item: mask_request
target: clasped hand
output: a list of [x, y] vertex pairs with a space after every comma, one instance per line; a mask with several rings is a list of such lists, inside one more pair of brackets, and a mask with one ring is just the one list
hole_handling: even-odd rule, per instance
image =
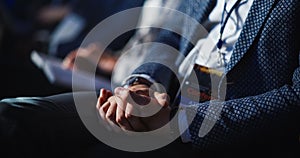
[[155, 130], [165, 125], [169, 122], [171, 109], [169, 105], [169, 101], [167, 93], [161, 93], [154, 91], [145, 85], [138, 85], [132, 86], [128, 88], [129, 89], [120, 87], [116, 88], [113, 95], [109, 90], [101, 89], [99, 98], [96, 106], [101, 118], [105, 124], [111, 128], [116, 129], [120, 129], [124, 131], [131, 131], [142, 132]]

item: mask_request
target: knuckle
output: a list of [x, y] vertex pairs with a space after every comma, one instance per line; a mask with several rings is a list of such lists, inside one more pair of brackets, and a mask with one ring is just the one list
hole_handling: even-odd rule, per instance
[[111, 102], [113, 98], [114, 97], [109, 97], [108, 100], [108, 102]]
[[116, 120], [117, 124], [124, 127], [125, 126], [127, 126], [126, 121], [124, 120]]
[[105, 113], [104, 110], [104, 106], [101, 106], [99, 109], [100, 113]]
[[110, 97], [108, 100], [111, 104], [112, 103], [116, 102], [116, 100], [115, 96]]
[[120, 117], [115, 119], [117, 120], [116, 121], [117, 123], [122, 125], [123, 123], [124, 125], [124, 118]]
[[99, 102], [96, 104], [96, 109], [100, 110], [101, 106]]
[[133, 117], [131, 114], [127, 113], [125, 115], [126, 120], [127, 119], [132, 119]]
[[102, 115], [105, 113], [103, 112], [105, 111], [101, 110], [101, 108], [98, 110], [101, 117], [105, 115]]
[[97, 102], [96, 107], [99, 111], [103, 106], [104, 105], [102, 100], [101, 99], [100, 97]]
[[167, 93], [162, 93], [161, 96], [162, 99], [166, 99], [167, 101], [168, 97]]

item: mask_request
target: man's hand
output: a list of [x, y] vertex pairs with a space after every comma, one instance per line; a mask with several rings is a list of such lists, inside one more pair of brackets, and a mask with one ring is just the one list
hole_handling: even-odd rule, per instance
[[60, 21], [67, 15], [71, 12], [71, 10], [70, 6], [66, 5], [60, 6], [53, 6], [49, 5], [40, 9], [37, 15], [37, 20], [43, 24], [53, 24]]
[[[100, 50], [102, 46], [100, 44], [92, 43], [87, 46], [88, 47], [83, 48], [79, 48], [75, 50], [70, 52], [65, 58], [63, 61], [62, 65], [64, 68], [74, 70], [72, 69], [83, 70], [89, 70], [89, 67], [97, 65], [98, 68], [104, 72], [110, 74], [112, 73], [114, 66], [117, 60], [117, 58], [112, 55], [110, 51], [106, 50], [105, 51], [101, 56], [100, 60], [98, 62], [99, 50]], [[75, 66], [75, 61], [76, 57], [77, 59], [76, 65]]]
[[168, 96], [166, 93], [159, 93], [152, 90], [145, 85], [139, 85], [132, 86], [128, 89], [123, 88], [119, 87], [115, 89], [115, 95], [107, 98], [107, 102], [104, 103], [102, 102], [108, 95], [104, 93], [101, 93], [98, 101], [97, 108], [102, 119], [107, 122], [112, 126], [115, 125], [119, 126], [122, 130], [126, 131], [149, 131], [157, 129], [163, 126], [169, 122], [170, 110]]

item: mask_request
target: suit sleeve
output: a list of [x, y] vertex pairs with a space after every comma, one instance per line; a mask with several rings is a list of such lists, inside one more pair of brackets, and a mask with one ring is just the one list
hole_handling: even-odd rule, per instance
[[169, 90], [170, 86], [171, 85], [172, 85], [172, 89], [178, 89], [179, 85], [179, 83], [174, 83], [174, 80], [166, 80], [169, 78], [177, 78], [175, 77], [178, 71], [176, 65], [174, 64], [179, 54], [178, 48], [179, 48], [181, 36], [173, 32], [166, 30], [161, 30], [157, 38], [154, 42], [156, 42], [148, 49], [146, 55], [147, 54], [145, 58], [146, 60], [131, 74], [133, 75], [144, 74], [149, 76], [164, 87], [170, 94], [174, 90]]
[[[274, 141], [278, 143], [280, 138], [285, 138], [296, 135], [295, 140], [298, 140], [300, 113], [300, 68], [298, 67], [295, 71], [293, 77], [293, 85], [286, 85], [280, 88], [257, 96], [253, 96], [239, 99], [226, 101], [222, 102], [218, 101], [207, 102], [199, 105], [191, 106], [186, 109], [188, 118], [191, 122], [189, 128], [192, 138], [193, 145], [198, 148], [205, 149], [209, 148], [214, 149], [221, 147], [247, 143], [247, 144], [256, 143], [262, 144], [266, 142]], [[209, 130], [209, 132], [203, 136], [199, 137], [204, 130]], [[212, 128], [208, 127], [213, 124]]]

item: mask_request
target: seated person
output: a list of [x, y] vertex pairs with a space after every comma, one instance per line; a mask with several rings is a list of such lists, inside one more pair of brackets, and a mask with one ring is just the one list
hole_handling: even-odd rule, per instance
[[[300, 3], [289, 3], [282, 1], [265, 4], [255, 0], [246, 1], [217, 1], [215, 6], [207, 2], [191, 2], [192, 6], [187, 3], [188, 13], [206, 26], [212, 26], [206, 38], [200, 38], [201, 34], [197, 34], [197, 27], [187, 21], [183, 31], [190, 35], [190, 40], [181, 39], [180, 49], [187, 56], [180, 66], [179, 72], [185, 76], [191, 63], [193, 64], [192, 56], [196, 56], [194, 71], [202, 71], [203, 67], [211, 72], [221, 71], [221, 79], [217, 81], [216, 95], [211, 102], [200, 99], [198, 104], [179, 106], [179, 113], [185, 113], [177, 119], [181, 120], [186, 117], [190, 122], [189, 128], [183, 132], [182, 138], [184, 142], [191, 142], [196, 148], [216, 150], [228, 147], [242, 148], [253, 147], [256, 153], [262, 147], [268, 152], [267, 148], [276, 149], [290, 153], [295, 152], [299, 146], [299, 114], [300, 110], [299, 97], [299, 48], [296, 44], [300, 34], [294, 34], [298, 22], [293, 23], [288, 21], [296, 17], [296, 11], [291, 8]], [[164, 65], [155, 63], [146, 63], [138, 68], [127, 81], [126, 85], [128, 89], [119, 87], [115, 89], [115, 97], [109, 91], [103, 90], [97, 106], [102, 120], [112, 127], [116, 126], [125, 131], [151, 131], [163, 126], [171, 119], [172, 113], [171, 106], [177, 93], [179, 86], [171, 70]], [[162, 107], [160, 111], [151, 117], [138, 117], [132, 114], [136, 110], [141, 110], [134, 105], [144, 106], [145, 99], [150, 105]], [[172, 101], [167, 100], [166, 93], [153, 92], [153, 86], [157, 83], [162, 84]], [[199, 40], [193, 50], [187, 46], [193, 39], [197, 39], [197, 35]], [[281, 13], [282, 6], [291, 11], [289, 17]], [[201, 8], [210, 13], [208, 17], [204, 14], [196, 14]], [[272, 26], [273, 21], [281, 21], [280, 26], [289, 23], [283, 27]], [[165, 33], [169, 39], [176, 39], [177, 35]], [[276, 58], [283, 53], [293, 58]], [[176, 129], [186, 125], [181, 122]], [[203, 92], [200, 87], [200, 92], [201, 98]], [[202, 8], [194, 4], [202, 4]], [[223, 85], [227, 86], [224, 91]], [[285, 61], [289, 61], [288, 65]]]
[[[48, 50], [49, 54], [62, 58], [63, 58], [70, 52], [75, 49], [79, 47], [82, 42], [89, 32], [98, 24], [102, 21], [111, 16], [117, 13], [131, 8], [138, 7], [142, 7], [145, 0], [139, 0], [133, 1], [127, 0], [121, 1], [113, 0], [109, 1], [101, 0], [88, 0], [86, 1], [75, 1], [72, 7], [72, 10], [68, 13], [51, 34], [49, 38]], [[126, 33], [117, 38], [114, 42], [109, 45], [109, 49], [114, 51], [119, 50], [124, 47], [124, 46], [134, 33], [134, 30]], [[138, 18], [134, 19], [137, 23]]]
[[[72, 51], [64, 58], [63, 67], [70, 69], [76, 68], [74, 64], [76, 57], [87, 59], [92, 65], [97, 65], [98, 71], [95, 73], [104, 76], [111, 77], [112, 82], [120, 85], [124, 79], [126, 77], [137, 68], [140, 63], [144, 62], [149, 54], [151, 55], [148, 49], [147, 45], [141, 45], [141, 44], [153, 41], [156, 37], [160, 30], [159, 28], [149, 27], [147, 26], [156, 26], [156, 27], [164, 25], [164, 19], [170, 15], [170, 9], [176, 9], [179, 2], [178, 0], [164, 2], [163, 0], [147, 0], [144, 4], [141, 13], [135, 34], [124, 47], [124, 48], [118, 51], [113, 50], [108, 48], [104, 51], [100, 58], [100, 60], [96, 60], [100, 50], [104, 46], [98, 42], [91, 43], [85, 47], [81, 47], [77, 49]], [[178, 33], [180, 30], [180, 28], [175, 28], [180, 24], [177, 19], [177, 21], [168, 25], [175, 25], [173, 27]], [[140, 44], [140, 47], [136, 48], [131, 51], [131, 48]], [[111, 75], [115, 68], [118, 72], [111, 76]], [[155, 15], [160, 15], [159, 17], [155, 18], [154, 14]], [[133, 59], [136, 62], [132, 62]], [[81, 69], [79, 66], [77, 69]], [[162, 7], [164, 8], [157, 8]]]

